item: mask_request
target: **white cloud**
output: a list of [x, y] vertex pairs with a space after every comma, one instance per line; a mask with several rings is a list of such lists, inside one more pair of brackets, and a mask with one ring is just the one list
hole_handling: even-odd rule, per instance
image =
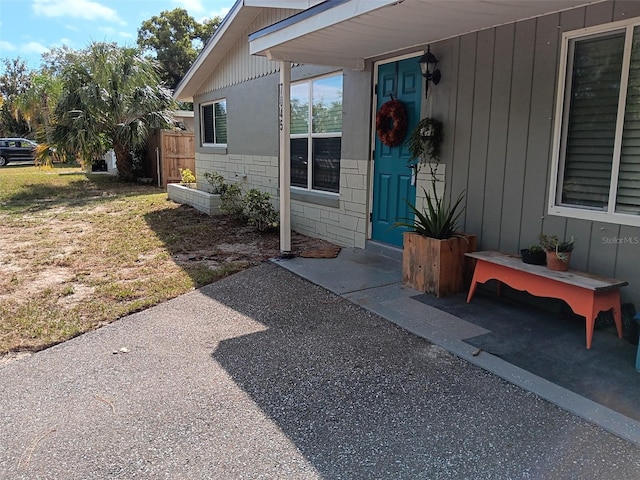
[[221, 19], [225, 19], [224, 18], [230, 10], [230, 8], [223, 8], [214, 11], [210, 11], [208, 14], [196, 19], [199, 23], [203, 23], [207, 20], [208, 20], [212, 19], [216, 17], [220, 17]]
[[18, 49], [14, 45], [9, 42], [4, 41], [0, 40], [0, 52], [10, 51], [14, 51]]
[[187, 10], [191, 16], [194, 16], [194, 13], [201, 13], [206, 10], [202, 4], [201, 0], [177, 0], [178, 5]]
[[230, 10], [230, 8], [223, 8], [213, 11], [211, 11], [208, 16], [209, 19], [216, 17], [220, 17], [222, 19], [225, 17]]
[[102, 26], [97, 28], [97, 31], [102, 32], [108, 35], [114, 35], [116, 31], [113, 27], [106, 26]]
[[[210, 10], [205, 8], [201, 0], [176, 0], [177, 4], [181, 7], [187, 10], [187, 11], [193, 18], [201, 17], [201, 20], [213, 18], [217, 16], [224, 18], [230, 10], [230, 7], [221, 7], [216, 10]], [[214, 2], [219, 4], [221, 3], [234, 4], [233, 0], [226, 0], [222, 2]], [[207, 1], [207, 7], [213, 2]]]
[[50, 49], [40, 43], [32, 41], [22, 44], [17, 45], [9, 42], [4, 41], [0, 41], [0, 52], [16, 52], [20, 54], [40, 54], [45, 52]]
[[40, 43], [31, 41], [25, 44], [20, 47], [20, 51], [27, 54], [41, 54], [49, 50], [49, 48], [44, 46]]
[[99, 32], [97, 36], [103, 39], [98, 41], [111, 41], [111, 39], [115, 39], [117, 37], [125, 39], [129, 39], [136, 38], [135, 35], [130, 32], [122, 31], [112, 27], [108, 26], [101, 26], [96, 28], [96, 32]]
[[47, 17], [57, 17], [76, 18], [88, 20], [100, 20], [116, 22], [122, 24], [126, 24], [119, 17], [116, 11], [97, 2], [89, 0], [34, 0], [32, 7], [35, 14]]

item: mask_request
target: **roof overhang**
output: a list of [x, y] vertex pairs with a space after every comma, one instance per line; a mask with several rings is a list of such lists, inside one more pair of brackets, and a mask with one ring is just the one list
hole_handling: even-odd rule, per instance
[[363, 69], [366, 60], [413, 48], [422, 48], [428, 44], [483, 29], [603, 1], [599, 0], [387, 0], [328, 0], [316, 6], [250, 35], [250, 54], [265, 56], [270, 59], [301, 63], [337, 66], [357, 70]]

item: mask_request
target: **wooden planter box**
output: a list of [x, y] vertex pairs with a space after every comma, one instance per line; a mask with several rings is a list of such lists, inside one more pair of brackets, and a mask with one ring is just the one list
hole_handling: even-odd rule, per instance
[[465, 291], [470, 283], [473, 272], [473, 267], [471, 259], [465, 257], [464, 253], [477, 251], [477, 235], [463, 234], [459, 237], [442, 240], [426, 237], [413, 232], [404, 232], [403, 237], [404, 248], [403, 253], [403, 284], [420, 291], [433, 294], [440, 297]]

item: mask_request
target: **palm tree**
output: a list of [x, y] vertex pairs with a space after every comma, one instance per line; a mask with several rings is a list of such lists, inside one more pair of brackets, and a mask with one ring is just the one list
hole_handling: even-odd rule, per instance
[[53, 111], [62, 91], [62, 84], [59, 78], [44, 70], [32, 72], [30, 76], [30, 86], [21, 94], [17, 96], [16, 102], [31, 131], [35, 131], [37, 136], [38, 143], [51, 143], [51, 119]]
[[170, 127], [172, 120], [173, 100], [169, 91], [161, 85], [156, 62], [142, 57], [136, 49], [105, 43], [93, 43], [78, 59], [70, 64], [62, 73], [64, 89], [55, 110], [55, 123], [53, 133], [54, 142], [68, 152], [77, 152], [87, 159], [97, 158], [111, 148], [115, 151], [118, 174], [123, 179], [129, 181], [134, 179], [131, 152], [144, 145], [150, 129]]

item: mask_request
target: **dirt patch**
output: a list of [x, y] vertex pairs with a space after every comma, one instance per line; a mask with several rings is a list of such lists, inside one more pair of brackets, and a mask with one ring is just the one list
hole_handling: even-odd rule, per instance
[[[75, 305], [93, 293], [95, 289], [73, 280], [78, 276], [91, 276], [95, 280], [106, 277], [111, 270], [107, 261], [105, 265], [97, 258], [105, 245], [99, 245], [92, 253], [83, 242], [83, 238], [91, 233], [95, 227], [89, 222], [72, 217], [65, 219], [60, 218], [69, 209], [58, 208], [50, 211], [50, 218], [39, 214], [39, 222], [28, 215], [22, 218], [24, 222], [19, 230], [18, 238], [30, 238], [39, 240], [17, 240], [15, 225], [5, 224], [0, 214], [0, 244], [4, 246], [0, 254], [0, 300], [10, 298], [19, 302], [32, 297], [39, 292], [45, 292], [65, 284], [68, 293], [61, 296], [66, 298], [58, 303], [68, 306]], [[180, 267], [197, 263], [215, 269], [228, 262], [244, 262], [253, 265], [280, 255], [279, 232], [260, 233], [229, 217], [218, 217], [207, 230], [211, 238], [226, 239], [219, 243], [213, 242], [206, 248], [198, 248], [170, 255], [171, 260]], [[298, 255], [302, 252], [318, 249], [335, 248], [332, 243], [292, 232], [292, 255]], [[119, 269], [115, 274], [122, 279], [140, 278], [140, 266], [153, 263], [167, 250], [159, 249], [155, 252], [138, 254], [135, 266]], [[89, 210], [75, 213], [84, 217], [108, 210], [102, 206]], [[77, 256], [86, 256], [79, 263]], [[87, 259], [87, 255], [96, 257]], [[113, 217], [116, 212], [109, 212]]]
[[[167, 201], [165, 193], [158, 193], [157, 189], [113, 182], [101, 184], [101, 179], [87, 179], [68, 185], [63, 184], [57, 191], [44, 182], [42, 187], [32, 187], [39, 177], [36, 171], [28, 180], [34, 199], [20, 197], [20, 203], [4, 200], [9, 210], [0, 214], [0, 362], [3, 353], [38, 350], [110, 322], [122, 316], [151, 306], [238, 271], [279, 256], [280, 252], [279, 231], [262, 233], [230, 216], [209, 217], [192, 208]], [[292, 237], [292, 254], [336, 247], [329, 242], [294, 233]], [[38, 196], [38, 188], [45, 189], [48, 195]]]

